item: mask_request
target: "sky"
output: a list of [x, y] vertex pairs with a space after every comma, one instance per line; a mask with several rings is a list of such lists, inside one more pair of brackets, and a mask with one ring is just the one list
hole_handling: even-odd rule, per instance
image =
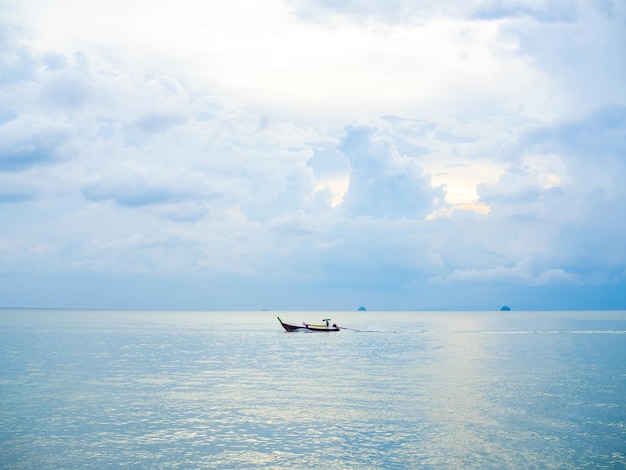
[[498, 310], [504, 304], [516, 310], [626, 309], [626, 3], [620, 0], [387, 0], [229, 0], [92, 0], [0, 0], [0, 307], [249, 310], [355, 310], [362, 305], [371, 310]]

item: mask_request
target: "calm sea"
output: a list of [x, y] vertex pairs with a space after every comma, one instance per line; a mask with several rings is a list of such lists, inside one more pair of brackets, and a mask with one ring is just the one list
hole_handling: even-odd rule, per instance
[[0, 467], [8, 469], [207, 468], [364, 469], [477, 468], [483, 469], [626, 468], [626, 312], [277, 312], [284, 320], [297, 323], [330, 317], [339, 325], [355, 329], [331, 333], [285, 333], [272, 312], [176, 312], [21, 310], [0, 309]]

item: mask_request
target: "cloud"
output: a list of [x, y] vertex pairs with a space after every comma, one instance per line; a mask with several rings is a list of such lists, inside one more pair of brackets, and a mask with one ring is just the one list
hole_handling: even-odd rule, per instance
[[614, 104], [600, 107], [581, 117], [563, 120], [551, 125], [529, 131], [523, 138], [522, 145], [527, 148], [542, 152], [557, 152], [564, 153], [573, 158], [596, 158], [615, 157], [621, 159], [626, 159], [626, 130], [626, 105]]
[[20, 171], [34, 166], [50, 164], [62, 157], [61, 147], [71, 135], [71, 128], [67, 125], [39, 115], [23, 115], [0, 125], [0, 171]]
[[89, 101], [95, 93], [92, 82], [82, 73], [75, 70], [61, 69], [61, 70], [47, 72], [42, 78], [42, 82], [39, 99], [40, 103], [53, 109], [58, 109], [69, 110], [81, 107]]
[[554, 22], [572, 22], [576, 20], [578, 16], [577, 2], [572, 1], [546, 0], [539, 2], [531, 2], [518, 0], [495, 1], [492, 0], [484, 2], [478, 6], [474, 13], [476, 18], [488, 20], [498, 20], [506, 18], [511, 18], [528, 17], [539, 22], [553, 23]]
[[617, 59], [623, 52], [626, 41], [626, 31], [623, 25], [626, 18], [626, 8], [623, 2], [610, 2], [580, 1], [576, 3], [578, 11], [574, 21], [554, 24], [542, 22], [530, 22], [520, 21], [503, 25], [501, 33], [503, 37], [514, 38], [517, 43], [517, 54], [532, 60], [533, 65], [543, 71], [552, 83], [553, 95], [547, 98], [564, 114], [589, 113], [600, 107], [614, 104], [626, 105], [626, 92], [622, 84], [626, 78], [626, 62]]
[[509, 166], [507, 171], [496, 184], [481, 186], [480, 194], [489, 204], [497, 204], [496, 199], [504, 203], [516, 192], [525, 191], [538, 201], [541, 197], [544, 203], [555, 197], [565, 197], [571, 202], [586, 205], [585, 199], [594, 191], [601, 191], [607, 201], [615, 198], [622, 199], [625, 195], [622, 182], [626, 169], [626, 107], [619, 105], [614, 105], [600, 108], [580, 117], [564, 119], [547, 125], [532, 127], [522, 133], [515, 147], [511, 148]]
[[352, 0], [339, 2], [331, 0], [299, 0], [294, 2], [296, 13], [303, 18], [317, 21], [328, 20], [328, 16], [337, 16], [350, 18], [359, 21], [393, 22], [391, 23], [405, 22], [425, 16], [429, 16], [445, 9], [431, 2], [398, 0], [391, 0], [383, 3], [369, 0], [356, 1]]
[[[622, 183], [626, 175], [625, 141], [626, 135], [626, 120], [623, 106], [603, 107], [584, 116], [536, 127], [521, 134], [518, 143], [509, 155], [510, 160], [506, 171], [496, 182], [479, 186], [480, 199], [490, 205], [492, 217], [500, 223], [510, 225], [517, 247], [511, 243], [502, 245], [501, 252], [523, 257], [523, 250], [538, 249], [546, 261], [545, 270], [554, 279], [561, 269], [585, 283], [593, 283], [603, 276], [606, 282], [619, 282], [622, 268], [626, 262], [626, 223], [617, 215], [626, 202], [626, 192]], [[517, 272], [507, 268], [497, 268], [501, 270], [464, 271], [465, 275], [502, 274]]]
[[136, 130], [142, 131], [149, 134], [162, 132], [175, 125], [184, 124], [191, 116], [192, 111], [188, 93], [184, 86], [175, 79], [165, 74], [146, 78], [141, 90], [129, 90], [136, 105], [129, 116], [127, 133], [132, 134]]
[[210, 198], [209, 200], [189, 201], [181, 202], [174, 205], [172, 204], [161, 206], [155, 208], [155, 213], [161, 218], [181, 223], [188, 223], [197, 222], [210, 215], [212, 208]]
[[577, 285], [582, 282], [576, 274], [568, 272], [561, 268], [550, 268], [542, 271], [540, 267], [546, 260], [540, 260], [536, 255], [518, 261], [515, 266], [506, 267], [501, 266], [485, 269], [465, 269], [455, 270], [447, 276], [443, 282], [447, 283], [494, 284], [519, 284], [524, 285], [539, 286], [559, 284], [573, 284]]
[[[117, 15], [114, 8], [96, 2], [79, 6], [67, 0], [52, 7], [44, 2], [37, 3], [38, 9], [15, 5], [13, 16], [24, 21], [24, 16], [34, 31], [31, 43], [71, 55], [79, 44], [82, 52], [90, 56], [111, 57], [128, 70], [145, 70], [151, 73], [192, 77], [188, 82], [255, 107], [305, 119], [315, 116], [337, 125], [382, 114], [408, 115], [415, 112], [444, 115], [466, 115], [479, 109], [516, 110], [523, 104], [531, 114], [539, 113], [551, 91], [549, 81], [522, 57], [516, 54], [517, 38], [500, 35], [500, 24], [470, 19], [463, 1], [445, 7], [433, 6], [432, 2], [349, 2], [345, 5], [328, 2], [307, 2], [297, 5], [275, 0], [261, 4], [240, 0], [216, 8], [198, 1], [185, 1], [186, 8], [166, 3], [157, 8], [148, 2], [138, 1], [124, 7], [125, 15]], [[329, 23], [325, 14], [320, 21], [308, 21], [298, 13], [304, 10], [344, 12], [335, 22]], [[82, 18], [80, 22], [72, 21], [60, 12], [70, 9]], [[376, 20], [381, 18], [398, 18], [382, 26]], [[364, 16], [372, 21], [353, 21]], [[417, 15], [418, 21], [405, 21]]]
[[0, 204], [5, 203], [24, 202], [33, 199], [32, 195], [27, 191], [25, 191], [21, 188], [16, 189], [10, 188], [2, 188], [0, 191]]
[[39, 60], [37, 56], [31, 49], [19, 41], [24, 33], [19, 27], [4, 20], [0, 32], [0, 68], [3, 72], [0, 76], [0, 83], [4, 88], [8, 85], [30, 79], [36, 72]]
[[[578, 16], [577, 1], [544, 0], [539, 2], [520, 0], [506, 0], [450, 1], [437, 3], [420, 0], [394, 0], [383, 3], [374, 0], [346, 1], [340, 2], [332, 0], [299, 0], [294, 2], [297, 14], [303, 18], [319, 21], [328, 21], [334, 17], [350, 18], [356, 21], [364, 21], [384, 23], [399, 23], [422, 22], [439, 18], [452, 18], [458, 20], [478, 19], [483, 20], [493, 20], [529, 18], [535, 21], [548, 23], [561, 22], [574, 22]], [[612, 11], [610, 0], [601, 5], [608, 12]]]
[[341, 207], [351, 216], [392, 217], [425, 217], [431, 213], [438, 200], [443, 200], [443, 190], [431, 187], [429, 179], [414, 159], [400, 155], [392, 140], [380, 135], [372, 127], [356, 126], [347, 126], [345, 135], [339, 147], [350, 163], [351, 167], [349, 188], [344, 196]]
[[[351, 296], [375, 299], [382, 308], [486, 305], [484, 298], [499, 293], [522, 300], [557, 293], [563, 305], [592, 291], [594, 300], [607, 293], [606, 305], [622, 305], [615, 293], [624, 283], [626, 225], [620, 216], [625, 203], [626, 98], [624, 94], [623, 27], [624, 9], [621, 3], [507, 1], [433, 2], [243, 2], [214, 5], [188, 0], [178, 4], [67, 3], [33, 2], [14, 2], [3, 20], [0, 56], [0, 274], [10, 279], [17, 272], [43, 280], [59, 273], [76, 279], [96, 273], [119, 287], [134, 275], [159, 278], [158, 286], [193, 284], [194, 305], [206, 304], [203, 287], [210, 283], [215, 293], [234, 292], [254, 306], [255, 299], [301, 299], [297, 309], [324, 300], [328, 307], [366, 303]], [[22, 304], [31, 290], [25, 287], [11, 298]]]
[[215, 185], [204, 175], [199, 173], [184, 172], [174, 175], [169, 170], [156, 167], [149, 167], [135, 163], [121, 165], [113, 171], [85, 184], [81, 189], [83, 196], [88, 199], [94, 201], [112, 200], [123, 206], [142, 206], [158, 204], [182, 202], [201, 197], [205, 199], [213, 199], [220, 194], [214, 190]]

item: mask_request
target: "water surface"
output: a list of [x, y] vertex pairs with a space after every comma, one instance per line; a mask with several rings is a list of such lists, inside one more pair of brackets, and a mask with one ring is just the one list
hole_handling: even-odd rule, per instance
[[285, 333], [275, 319], [277, 312], [179, 312], [16, 310], [0, 310], [0, 468], [361, 468], [625, 468], [626, 459], [626, 312], [278, 312], [286, 322], [317, 321], [330, 315], [339, 325], [354, 328], [336, 333]]

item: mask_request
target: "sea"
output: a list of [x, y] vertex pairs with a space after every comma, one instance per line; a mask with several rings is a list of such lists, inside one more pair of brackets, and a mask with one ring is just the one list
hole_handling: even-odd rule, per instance
[[[0, 309], [0, 469], [547, 469], [626, 468], [626, 311], [493, 312], [161, 311], [125, 311]], [[284, 332], [276, 317], [291, 323], [316, 322], [328, 317], [343, 329], [337, 333]]]

